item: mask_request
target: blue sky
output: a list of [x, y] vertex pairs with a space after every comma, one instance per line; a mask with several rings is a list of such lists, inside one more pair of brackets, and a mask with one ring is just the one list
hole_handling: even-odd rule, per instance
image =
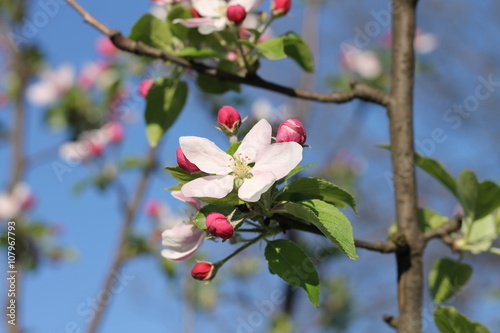
[[[73, 184], [89, 174], [84, 166], [76, 166], [59, 181], [51, 163], [60, 161], [55, 152], [46, 162], [28, 171], [26, 178], [38, 197], [38, 204], [30, 216], [34, 219], [45, 218], [65, 226], [60, 242], [74, 248], [79, 253], [74, 261], [59, 264], [45, 263], [37, 271], [26, 274], [22, 295], [21, 316], [28, 332], [41, 333], [84, 332], [90, 303], [98, 294], [116, 244], [121, 218], [115, 193], [89, 190], [77, 197], [70, 194]], [[456, 130], [440, 116], [455, 103], [460, 103], [475, 90], [478, 75], [499, 77], [498, 66], [462, 68], [460, 56], [449, 62], [448, 43], [458, 43], [433, 21], [432, 10], [436, 4], [422, 2], [423, 26], [438, 35], [443, 42], [443, 50], [431, 55], [430, 60], [437, 63], [435, 76], [417, 77], [416, 138], [421, 142], [432, 137], [432, 129], [442, 128], [449, 139], [437, 145], [430, 156], [443, 161], [455, 175], [465, 167], [477, 170], [480, 179], [500, 180], [500, 151], [492, 142], [500, 118], [491, 111], [498, 111], [494, 104], [499, 98], [498, 92], [480, 105], [479, 109]], [[389, 155], [373, 145], [388, 142], [387, 119], [382, 108], [363, 105], [355, 118], [363, 135], [351, 147], [349, 139], [337, 137], [352, 120], [352, 109], [360, 104], [356, 102], [346, 106], [313, 105], [313, 114], [307, 125], [310, 130], [309, 144], [314, 148], [305, 152], [304, 164], [324, 160], [329, 147], [323, 143], [344, 140], [341, 148], [349, 148], [367, 160], [367, 166], [360, 179], [360, 193], [377, 192], [357, 204], [363, 207], [359, 217], [353, 216], [356, 236], [367, 239], [385, 238], [385, 229], [393, 219], [392, 194], [383, 175], [390, 169]], [[122, 275], [123, 287], [114, 293], [101, 332], [181, 332], [186, 304], [180, 300], [180, 289], [189, 270], [190, 265], [179, 265], [179, 279], [169, 281], [161, 274], [156, 260], [141, 257], [126, 263]], [[330, 275], [343, 273], [357, 298], [355, 314], [363, 317], [351, 325], [348, 332], [389, 331], [379, 318], [384, 313], [396, 313], [393, 258], [360, 250], [360, 262], [339, 259], [323, 269]], [[259, 307], [255, 304], [269, 299], [274, 290], [281, 290], [283, 284], [275, 277], [270, 275], [263, 264], [256, 278], [242, 282], [220, 278], [223, 291], [218, 309], [212, 314], [197, 313], [195, 331], [212, 332], [234, 332]], [[42, 47], [49, 63], [55, 66], [68, 62], [78, 67], [97, 58], [94, 45], [98, 32], [85, 24], [72, 8], [58, 0], [53, 0], [58, 6], [46, 25], [39, 27], [35, 37]], [[338, 69], [338, 44], [353, 38], [354, 28], [367, 20], [369, 11], [387, 8], [384, 1], [371, 6], [367, 1], [355, 5], [337, 1], [342, 10], [336, 11], [334, 4], [324, 4], [320, 27], [321, 37], [315, 90], [325, 90], [325, 77]], [[204, 109], [206, 102], [192, 95], [183, 113], [165, 137], [160, 158], [162, 165], [174, 165], [178, 136], [195, 135], [207, 137], [223, 147], [227, 140], [210, 126], [216, 122]], [[123, 2], [114, 0], [96, 2], [81, 0], [82, 4], [96, 17], [126, 34], [135, 20], [149, 9], [148, 1]], [[474, 320], [482, 321], [492, 317], [499, 304], [498, 299], [483, 297], [485, 290], [498, 284], [498, 270], [486, 276], [473, 275], [471, 293], [480, 285], [486, 286], [468, 307], [464, 301], [471, 297], [467, 293], [457, 300]], [[482, 51], [498, 61], [499, 54], [491, 42], [498, 42], [498, 36], [487, 36], [481, 32], [495, 26], [491, 0], [474, 8], [474, 15], [465, 19], [477, 23], [476, 15], [484, 17], [483, 27], [459, 30]], [[64, 139], [61, 134], [49, 133], [42, 122], [43, 110], [30, 107], [27, 140], [28, 154], [60, 143]], [[147, 148], [141, 111], [144, 106], [140, 101], [137, 105], [138, 122], [126, 126], [125, 155], [141, 155]], [[450, 214], [455, 204], [439, 185], [432, 185], [427, 177], [420, 176], [422, 190], [427, 192], [429, 205], [443, 214]], [[298, 82], [301, 71], [289, 61], [278, 63], [263, 62], [262, 75], [278, 82]], [[156, 177], [149, 188], [148, 197], [162, 198], [178, 210], [183, 210], [164, 189], [175, 183], [170, 177]], [[440, 91], [437, 98], [425, 88], [446, 74], [452, 73], [451, 88], [457, 88], [453, 98]], [[298, 30], [304, 7], [296, 1], [290, 17], [277, 24], [274, 31]], [[216, 260], [229, 253], [230, 246], [205, 242], [203, 249], [209, 259]], [[291, 100], [252, 88], [244, 88], [243, 92], [249, 99], [262, 96], [269, 98], [275, 106]], [[0, 146], [0, 185], [7, 182], [9, 149]], [[369, 203], [385, 207], [376, 220], [385, 220], [385, 224], [370, 224]], [[307, 323], [317, 314], [311, 305], [305, 304], [299, 318], [301, 324]], [[150, 222], [141, 211], [136, 222], [139, 228], [146, 229]], [[43, 8], [35, 1], [28, 18], [34, 19]], [[125, 178], [126, 185], [132, 189], [138, 176], [134, 174]], [[234, 306], [236, 295], [247, 301], [247, 308]], [[461, 14], [469, 8], [465, 1], [460, 1], [455, 14]], [[445, 248], [435, 244], [432, 248], [432, 257], [440, 251], [449, 254]], [[250, 105], [240, 108], [242, 115], [250, 114]], [[262, 256], [263, 248], [257, 245], [252, 251]], [[363, 271], [374, 272], [368, 282]], [[262, 325], [257, 325], [254, 332], [263, 332]], [[380, 290], [384, 290], [385, 298], [380, 299]], [[490, 262], [498, 263], [498, 259], [489, 257]], [[464, 51], [465, 60], [472, 56]], [[305, 301], [304, 294], [299, 292], [301, 299]], [[383, 308], [383, 313], [372, 308]], [[433, 263], [428, 259], [426, 268]]]

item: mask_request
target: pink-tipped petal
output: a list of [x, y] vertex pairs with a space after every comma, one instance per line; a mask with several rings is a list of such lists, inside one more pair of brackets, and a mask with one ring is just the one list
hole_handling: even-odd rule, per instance
[[272, 126], [266, 121], [268, 120], [262, 119], [247, 133], [238, 149], [234, 155], [241, 153], [246, 156], [248, 156], [250, 161], [253, 162], [258, 155], [271, 145]]
[[184, 195], [183, 195], [181, 191], [172, 191], [171, 194], [173, 197], [179, 200], [187, 203], [194, 207], [197, 211], [198, 210], [201, 208], [201, 204], [200, 200], [196, 199], [197, 198], [188, 197]]
[[222, 175], [226, 175], [232, 170], [231, 157], [214, 144], [213, 142], [207, 139], [193, 136], [185, 136], [179, 138], [179, 141], [182, 151], [188, 160], [195, 165], [202, 171], [212, 174]]

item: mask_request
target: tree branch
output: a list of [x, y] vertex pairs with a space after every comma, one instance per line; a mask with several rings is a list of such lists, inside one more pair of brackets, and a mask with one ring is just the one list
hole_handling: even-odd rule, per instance
[[[133, 222], [144, 196], [151, 174], [155, 168], [156, 160], [157, 147], [150, 149], [148, 153], [148, 162], [140, 178], [133, 197], [124, 208], [125, 214], [120, 235], [119, 241], [110, 270], [109, 270], [102, 289], [107, 294], [112, 294], [112, 289], [117, 279], [118, 273], [127, 258], [124, 254], [128, 241], [132, 227]], [[97, 304], [95, 315], [89, 325], [87, 333], [96, 333], [104, 314], [106, 307], [109, 303], [107, 298], [101, 298]]]
[[456, 216], [455, 218], [445, 223], [439, 227], [438, 228], [426, 231], [423, 236], [426, 242], [427, 242], [434, 238], [443, 238], [449, 235], [449, 234], [457, 231], [460, 230], [462, 222], [462, 217], [460, 216]]
[[391, 155], [394, 177], [396, 216], [398, 231], [406, 240], [408, 247], [401, 251], [396, 252], [398, 276], [398, 292], [399, 314], [397, 329], [398, 333], [420, 333], [422, 317], [423, 269], [423, 254], [426, 242], [419, 227], [417, 213], [417, 197], [415, 173], [413, 115], [413, 93], [415, 61], [414, 56], [414, 43], [416, 23], [416, 0], [392, 0], [392, 31], [393, 35], [392, 52], [391, 99], [388, 109], [390, 126]]
[[326, 103], [345, 103], [357, 98], [369, 102], [385, 106], [389, 105], [389, 96], [384, 92], [378, 89], [363, 83], [355, 82], [351, 82], [351, 89], [343, 92], [328, 94], [313, 92], [292, 88], [267, 81], [255, 74], [249, 75], [244, 77], [225, 71], [199, 63], [191, 61], [185, 59], [133, 40], [124, 36], [117, 30], [110, 29], [103, 23], [99, 21], [74, 0], [66, 0], [83, 18], [85, 22], [94, 27], [109, 38], [117, 48], [130, 53], [171, 62], [182, 67], [194, 70], [199, 74], [203, 74], [226, 81], [248, 85], [264, 89], [292, 97]]

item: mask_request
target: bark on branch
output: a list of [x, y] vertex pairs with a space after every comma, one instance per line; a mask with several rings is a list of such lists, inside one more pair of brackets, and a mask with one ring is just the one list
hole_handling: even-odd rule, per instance
[[384, 92], [378, 89], [363, 83], [356, 82], [352, 82], [350, 90], [328, 94], [307, 91], [299, 89], [295, 89], [268, 81], [255, 74], [243, 77], [235, 74], [199, 63], [191, 61], [185, 59], [133, 40], [127, 37], [122, 35], [120, 31], [111, 29], [94, 17], [74, 0], [66, 0], [83, 18], [85, 22], [94, 27], [109, 38], [117, 48], [130, 53], [171, 62], [182, 67], [194, 70], [198, 73], [218, 78], [225, 81], [243, 84], [264, 89], [292, 97], [326, 103], [346, 103], [354, 99], [358, 99], [384, 106], [389, 105], [389, 96]]

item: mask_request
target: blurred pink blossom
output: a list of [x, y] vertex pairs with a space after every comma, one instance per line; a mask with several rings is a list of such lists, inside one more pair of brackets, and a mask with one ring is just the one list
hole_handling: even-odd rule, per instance
[[98, 53], [102, 56], [107, 57], [112, 57], [118, 53], [119, 49], [115, 47], [115, 46], [108, 37], [104, 36], [101, 36], [97, 39], [96, 44], [96, 49]]
[[341, 62], [345, 69], [358, 75], [366, 79], [373, 79], [379, 76], [382, 72], [382, 65], [380, 60], [377, 54], [370, 50], [362, 50], [355, 47], [351, 45], [343, 50], [341, 54]]
[[16, 217], [23, 211], [31, 209], [35, 204], [36, 200], [29, 187], [27, 184], [21, 182], [16, 184], [13, 189], [11, 193], [0, 193], [0, 220], [8, 220], [12, 219]]
[[33, 104], [37, 106], [44, 107], [53, 104], [67, 92], [72, 86], [75, 80], [75, 70], [73, 66], [68, 64], [63, 64], [56, 69], [45, 68], [41, 72], [37, 82], [28, 86], [26, 94], [28, 100]]

